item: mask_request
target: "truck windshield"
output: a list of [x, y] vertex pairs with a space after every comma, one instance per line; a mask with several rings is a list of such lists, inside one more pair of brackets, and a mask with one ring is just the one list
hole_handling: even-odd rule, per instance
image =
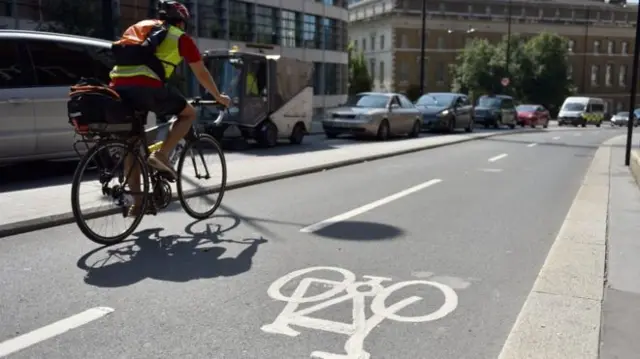
[[240, 90], [239, 86], [242, 73], [242, 65], [236, 61], [239, 60], [225, 56], [221, 56], [219, 57], [209, 57], [206, 64], [216, 84], [221, 92], [232, 98], [240, 96]]
[[567, 111], [584, 111], [585, 107], [585, 105], [581, 103], [568, 103], [563, 106], [562, 110]]

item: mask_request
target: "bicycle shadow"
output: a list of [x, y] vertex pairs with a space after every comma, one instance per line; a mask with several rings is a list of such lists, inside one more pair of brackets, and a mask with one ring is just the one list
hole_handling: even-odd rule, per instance
[[[232, 216], [218, 215], [203, 221], [195, 221], [185, 227], [185, 235], [160, 235], [164, 228], [154, 228], [143, 230], [133, 234], [136, 238], [116, 245], [100, 247], [85, 254], [77, 261], [78, 268], [85, 270], [84, 282], [89, 285], [110, 288], [128, 286], [147, 279], [176, 282], [186, 282], [198, 279], [210, 279], [218, 277], [229, 277], [244, 273], [250, 270], [259, 245], [268, 242], [265, 238], [249, 238], [241, 240], [223, 239], [223, 234], [239, 225], [240, 219]], [[229, 217], [234, 221], [233, 225], [223, 230], [220, 225], [206, 222], [204, 231], [197, 232], [193, 229], [196, 224], [206, 221], [210, 222]], [[236, 257], [223, 257], [228, 248], [218, 245], [222, 243], [245, 246]], [[100, 253], [103, 254], [102, 258], [90, 262], [90, 258]]]

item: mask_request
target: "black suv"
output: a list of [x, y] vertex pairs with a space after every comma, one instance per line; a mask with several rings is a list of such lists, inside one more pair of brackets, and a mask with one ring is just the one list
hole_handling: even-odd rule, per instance
[[477, 101], [475, 108], [475, 114], [474, 119], [477, 124], [483, 124], [485, 128], [492, 126], [495, 128], [499, 128], [504, 125], [507, 125], [511, 129], [515, 128], [517, 121], [517, 113], [513, 97], [502, 95], [486, 95], [480, 97]]

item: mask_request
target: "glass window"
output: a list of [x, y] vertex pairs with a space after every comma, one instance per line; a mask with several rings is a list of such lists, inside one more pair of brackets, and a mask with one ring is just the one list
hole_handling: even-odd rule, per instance
[[322, 18], [323, 43], [322, 48], [329, 50], [337, 50], [338, 48], [337, 43], [338, 45], [338, 33], [337, 24], [336, 20], [331, 19], [327, 18]]
[[413, 108], [415, 107], [411, 101], [405, 96], [403, 95], [399, 95], [398, 97], [400, 100], [401, 107], [406, 108]]
[[375, 65], [376, 63], [374, 58], [370, 58], [372, 59], [369, 59], [369, 75], [370, 79], [374, 80], [375, 78]]
[[379, 66], [379, 80], [381, 85], [384, 85], [385, 79], [385, 73], [384, 62], [382, 61], [380, 61]]
[[612, 75], [613, 69], [613, 65], [609, 64], [607, 64], [605, 70], [605, 85], [608, 86], [612, 86], [613, 81], [612, 79], [613, 73]]
[[338, 70], [337, 68], [338, 64], [332, 63], [325, 63], [324, 66], [325, 73], [324, 74], [325, 88], [324, 95], [335, 95], [339, 93], [338, 74]]
[[429, 93], [420, 97], [416, 102], [417, 105], [428, 106], [450, 106], [456, 97], [455, 95], [446, 93]]
[[612, 55], [614, 52], [615, 45], [613, 41], [611, 40], [609, 40], [607, 46], [607, 53], [610, 55]]
[[521, 106], [517, 106], [516, 109], [519, 112], [532, 112], [539, 111], [538, 107], [534, 105], [519, 105]]
[[598, 80], [599, 76], [599, 73], [600, 69], [598, 65], [592, 65], [591, 68], [591, 85], [594, 86], [598, 86], [599, 82]]
[[277, 13], [275, 8], [258, 5], [256, 7], [256, 40], [258, 43], [271, 44], [278, 44], [278, 33], [276, 29], [277, 21]]
[[499, 108], [501, 105], [501, 101], [499, 98], [486, 96], [482, 96], [478, 99], [477, 106], [483, 107], [494, 108]]
[[230, 40], [249, 42], [253, 42], [253, 16], [252, 9], [249, 3], [238, 1], [230, 1], [229, 20], [229, 33]]
[[583, 103], [579, 103], [569, 102], [571, 103], [566, 103], [562, 108], [562, 110], [567, 111], [584, 111], [585, 107], [585, 104]]
[[627, 65], [620, 65], [618, 83], [619, 81], [619, 86], [624, 87], [626, 86], [627, 69]]
[[313, 80], [314, 95], [321, 95], [323, 92], [322, 86], [324, 73], [324, 64], [319, 62], [314, 62], [314, 82]]
[[74, 84], [82, 77], [92, 77], [100, 79], [104, 82], [108, 81], [108, 74], [110, 70], [108, 59], [110, 50], [108, 48], [102, 49], [93, 49], [89, 52], [89, 47], [84, 45], [69, 42], [34, 40], [29, 40], [28, 47], [34, 64], [38, 86], [69, 86]]
[[625, 40], [621, 45], [621, 54], [625, 55], [628, 54], [628, 44]]
[[385, 37], [384, 35], [380, 35], [380, 39], [379, 42], [380, 40], [379, 46], [380, 50], [384, 50], [385, 46]]
[[225, 8], [226, 0], [209, 0], [205, 2], [201, 2], [198, 6], [198, 12], [197, 16], [199, 17], [198, 26], [199, 27], [198, 32], [199, 36], [204, 37], [218, 39], [222, 39], [226, 38], [227, 13]]
[[313, 15], [309, 15], [305, 14], [304, 17], [304, 27], [303, 36], [304, 44], [306, 48], [320, 48], [319, 41], [320, 37], [317, 30], [318, 24], [318, 17]]
[[33, 70], [27, 56], [19, 52], [19, 44], [23, 41], [8, 39], [0, 39], [0, 89], [13, 88], [30, 87], [35, 85], [35, 80]]
[[377, 108], [386, 108], [387, 104], [389, 101], [389, 97], [385, 95], [377, 95], [361, 94], [357, 94], [357, 95], [350, 97], [347, 101], [346, 105], [352, 107]]
[[568, 52], [573, 53], [575, 44], [575, 41], [573, 40], [568, 40]]
[[593, 52], [596, 54], [600, 53], [600, 42], [599, 40], [595, 40], [593, 43]]
[[296, 47], [296, 13], [291, 11], [282, 10], [280, 20], [280, 44], [285, 47]]

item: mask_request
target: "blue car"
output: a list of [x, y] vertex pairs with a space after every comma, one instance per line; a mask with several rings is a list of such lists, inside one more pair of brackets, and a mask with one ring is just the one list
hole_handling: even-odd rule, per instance
[[457, 129], [463, 129], [467, 132], [472, 132], [474, 128], [474, 115], [473, 106], [466, 95], [458, 93], [427, 93], [419, 98], [415, 103], [416, 108], [422, 113], [423, 122], [422, 129], [428, 131], [440, 131], [453, 132]]

